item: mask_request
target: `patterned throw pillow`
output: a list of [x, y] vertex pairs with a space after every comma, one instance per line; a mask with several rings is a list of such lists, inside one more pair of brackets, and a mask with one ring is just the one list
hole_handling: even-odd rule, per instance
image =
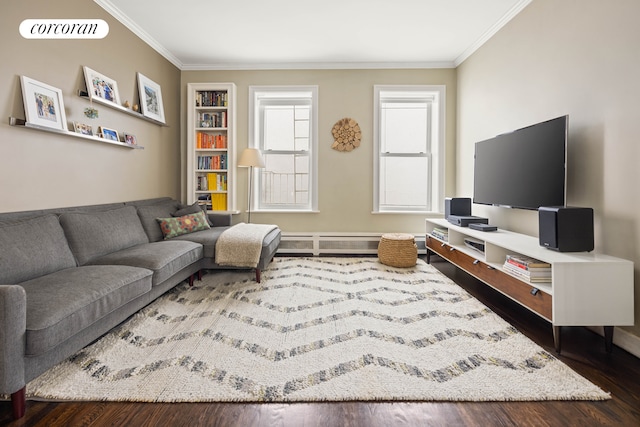
[[206, 210], [196, 202], [191, 205], [187, 206], [182, 205], [182, 208], [175, 212], [171, 214], [174, 217], [179, 217], [184, 215], [197, 213], [201, 211], [205, 211], [205, 217], [209, 226], [213, 226], [213, 225], [206, 214]]
[[210, 228], [203, 211], [174, 218], [157, 218], [165, 240], [181, 235]]

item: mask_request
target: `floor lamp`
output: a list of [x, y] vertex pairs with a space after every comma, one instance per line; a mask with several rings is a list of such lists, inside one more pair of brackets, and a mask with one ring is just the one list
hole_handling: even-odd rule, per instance
[[239, 167], [249, 167], [249, 181], [248, 204], [248, 223], [251, 223], [251, 209], [252, 193], [253, 171], [254, 167], [260, 168], [264, 168], [265, 164], [261, 154], [259, 150], [255, 148], [246, 148], [242, 153], [239, 159], [238, 164]]

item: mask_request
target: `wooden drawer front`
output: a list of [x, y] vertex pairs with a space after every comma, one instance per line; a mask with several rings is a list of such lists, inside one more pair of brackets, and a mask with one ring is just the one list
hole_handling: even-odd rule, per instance
[[449, 260], [450, 254], [449, 250], [450, 246], [445, 243], [443, 247], [443, 243], [427, 235], [426, 238], [426, 247], [430, 249], [445, 258]]
[[458, 250], [451, 250], [451, 248], [447, 243], [443, 247], [441, 242], [428, 236], [426, 246], [465, 271], [512, 298], [548, 320], [552, 322], [552, 296], [539, 290], [534, 296], [531, 292], [535, 287], [516, 278], [508, 274], [489, 266], [483, 262], [476, 259]]

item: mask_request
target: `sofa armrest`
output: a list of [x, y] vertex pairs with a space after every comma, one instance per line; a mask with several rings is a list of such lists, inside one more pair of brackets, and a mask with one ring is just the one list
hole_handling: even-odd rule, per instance
[[217, 227], [230, 226], [232, 222], [232, 215], [225, 213], [208, 213], [208, 217], [213, 227]]
[[17, 285], [0, 285], [0, 393], [8, 394], [16, 392], [25, 386], [24, 358], [25, 354], [26, 312], [26, 294], [23, 288]]

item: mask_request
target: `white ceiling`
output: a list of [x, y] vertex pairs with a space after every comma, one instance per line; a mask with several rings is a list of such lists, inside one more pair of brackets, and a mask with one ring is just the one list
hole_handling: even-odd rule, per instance
[[93, 0], [179, 68], [185, 70], [212, 69], [388, 68], [421, 68], [456, 67], [533, 0], [526, 0], [228, 0]]

